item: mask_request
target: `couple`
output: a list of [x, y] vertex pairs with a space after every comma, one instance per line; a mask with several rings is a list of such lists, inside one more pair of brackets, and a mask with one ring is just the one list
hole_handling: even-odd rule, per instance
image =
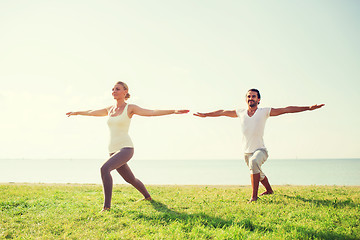
[[[112, 90], [112, 95], [116, 101], [115, 105], [107, 107], [103, 109], [71, 112], [65, 113], [69, 117], [74, 115], [95, 116], [108, 116], [107, 124], [110, 130], [110, 139], [109, 150], [110, 158], [105, 162], [101, 168], [101, 175], [103, 184], [104, 196], [104, 202], [103, 211], [110, 210], [113, 182], [110, 172], [116, 169], [126, 182], [130, 183], [143, 195], [146, 200], [151, 200], [151, 196], [142, 182], [134, 176], [127, 163], [133, 155], [134, 151], [133, 144], [128, 133], [130, 122], [133, 115], [148, 116], [157, 116], [175, 114], [184, 114], [189, 112], [189, 110], [151, 110], [145, 109], [133, 104], [127, 104], [126, 101], [130, 96], [128, 86], [123, 82], [117, 82]], [[245, 151], [245, 160], [251, 172], [252, 194], [250, 202], [258, 200], [258, 189], [260, 181], [264, 186], [266, 191], [260, 195], [272, 194], [273, 191], [267, 178], [261, 170], [261, 165], [268, 159], [268, 154], [263, 141], [265, 123], [268, 117], [281, 115], [287, 113], [294, 113], [321, 108], [325, 104], [302, 107], [294, 106], [282, 108], [258, 108], [261, 98], [258, 89], [250, 89], [246, 95], [247, 109], [231, 110], [222, 110], [206, 113], [195, 113], [194, 115], [200, 117], [214, 117], [225, 116], [235, 118], [239, 117], [244, 137]]]

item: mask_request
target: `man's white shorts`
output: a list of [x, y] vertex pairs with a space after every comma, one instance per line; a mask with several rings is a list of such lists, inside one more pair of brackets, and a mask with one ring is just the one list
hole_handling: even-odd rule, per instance
[[245, 161], [250, 170], [251, 174], [256, 174], [260, 173], [260, 181], [261, 181], [265, 178], [265, 174], [262, 171], [261, 166], [264, 164], [268, 157], [268, 154], [266, 150], [264, 149], [259, 149], [252, 153], [245, 153]]

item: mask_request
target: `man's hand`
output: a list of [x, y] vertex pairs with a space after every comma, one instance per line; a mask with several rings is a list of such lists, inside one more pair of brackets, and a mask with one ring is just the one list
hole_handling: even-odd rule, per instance
[[317, 104], [315, 105], [313, 105], [309, 107], [310, 112], [311, 111], [322, 107], [326, 104], [318, 104], [320, 105]]
[[202, 113], [196, 112], [198, 113], [195, 113], [192, 115], [204, 118], [207, 117], [206, 113]]

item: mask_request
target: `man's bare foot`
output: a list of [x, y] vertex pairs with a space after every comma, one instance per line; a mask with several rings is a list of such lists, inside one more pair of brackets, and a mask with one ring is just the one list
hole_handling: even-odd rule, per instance
[[268, 191], [270, 192], [266, 191], [262, 193], [261, 192], [260, 196], [273, 194], [275, 192], [271, 191], [272, 192]]
[[248, 203], [251, 203], [256, 201], [260, 198], [251, 198]]

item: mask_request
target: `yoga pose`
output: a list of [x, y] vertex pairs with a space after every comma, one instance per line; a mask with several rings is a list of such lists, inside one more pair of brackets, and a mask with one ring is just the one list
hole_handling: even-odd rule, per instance
[[214, 117], [225, 116], [234, 118], [238, 117], [242, 128], [244, 145], [244, 155], [245, 161], [249, 168], [251, 173], [252, 195], [249, 203], [258, 200], [258, 193], [259, 181], [263, 184], [266, 190], [260, 195], [265, 195], [274, 193], [268, 180], [268, 179], [262, 171], [261, 167], [268, 157], [268, 153], [263, 140], [265, 124], [268, 117], [277, 116], [287, 113], [294, 113], [321, 108], [325, 104], [301, 107], [299, 106], [291, 106], [283, 108], [258, 108], [261, 99], [260, 92], [256, 89], [250, 89], [246, 95], [246, 99], [248, 107], [247, 109], [230, 110], [222, 110], [206, 113], [195, 113], [194, 116], [205, 117]]
[[142, 182], [134, 176], [127, 163], [133, 155], [134, 149], [130, 136], [128, 135], [128, 131], [131, 119], [133, 115], [148, 116], [159, 116], [173, 114], [181, 114], [188, 113], [190, 110], [151, 110], [145, 109], [133, 104], [127, 104], [125, 101], [131, 96], [128, 92], [128, 86], [123, 82], [117, 82], [112, 90], [112, 94], [117, 103], [113, 106], [110, 106], [106, 108], [97, 110], [79, 111], [66, 113], [69, 117], [74, 115], [95, 116], [108, 116], [108, 121], [107, 121], [110, 131], [110, 136], [109, 151], [110, 157], [101, 168], [101, 175], [103, 184], [104, 196], [104, 205], [102, 211], [109, 210], [111, 206], [111, 202], [113, 182], [110, 172], [115, 169], [124, 179], [124, 180], [132, 185], [143, 195], [146, 200], [151, 200], [151, 196]]

